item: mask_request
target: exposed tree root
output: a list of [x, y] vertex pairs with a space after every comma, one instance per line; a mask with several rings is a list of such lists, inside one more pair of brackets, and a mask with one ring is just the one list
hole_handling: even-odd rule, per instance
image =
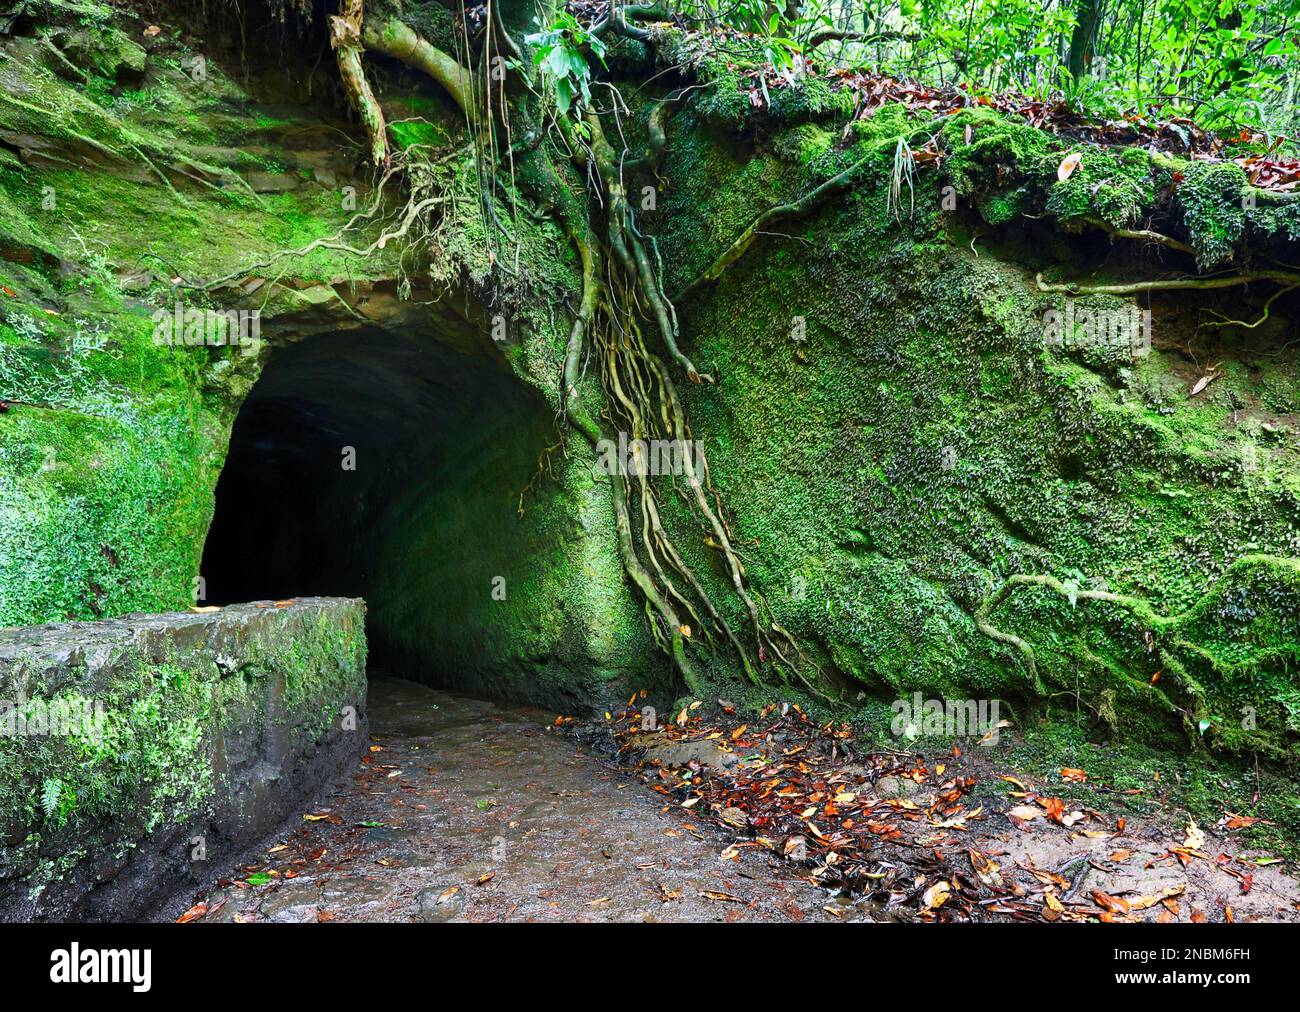
[[[331, 37], [347, 93], [368, 134], [371, 161], [386, 167], [373, 204], [337, 233], [207, 284], [210, 289], [284, 259], [327, 248], [365, 258], [394, 240], [418, 241], [431, 235], [424, 218], [451, 195], [438, 192], [425, 153], [410, 148], [398, 158], [391, 157], [383, 114], [366, 79], [361, 57], [368, 48], [392, 57], [436, 79], [465, 112], [473, 135], [488, 234], [505, 229], [494, 213], [498, 192], [518, 211], [514, 185], [497, 176], [517, 155], [537, 160], [528, 186], [541, 205], [560, 225], [579, 254], [583, 292], [565, 347], [561, 391], [563, 416], [595, 450], [602, 443], [602, 426], [582, 405], [580, 370], [586, 348], [594, 354], [605, 402], [604, 419], [631, 443], [670, 442], [680, 473], [659, 477], [640, 459], [625, 473], [609, 474], [619, 555], [625, 572], [644, 600], [651, 631], [691, 691], [701, 695], [706, 689], [691, 649], [724, 640], [753, 684], [765, 684], [764, 667], [770, 663], [784, 683], [796, 679], [812, 693], [831, 702], [818, 684], [817, 670], [792, 635], [775, 620], [765, 598], [750, 587], [703, 453], [699, 453], [669, 368], [644, 335], [656, 336], [668, 359], [694, 383], [709, 382], [681, 349], [675, 308], [663, 290], [658, 263], [636, 226], [623, 181], [626, 170], [655, 171], [667, 147], [666, 117], [685, 91], [655, 105], [648, 118], [646, 151], [632, 159], [610, 146], [598, 115], [588, 108], [580, 131], [568, 117], [550, 117], [571, 159], [585, 174], [590, 192], [585, 203], [574, 200], [549, 164], [541, 122], [526, 127], [519, 143], [511, 142], [511, 111], [506, 107], [504, 87], [496, 98], [488, 73], [492, 44], [518, 55], [518, 47], [502, 33], [488, 10], [478, 62], [466, 37], [462, 63], [437, 49], [402, 21], [381, 15], [369, 21], [360, 0], [342, 0], [340, 13], [329, 20]], [[662, 512], [664, 493], [676, 495], [701, 527], [701, 545], [717, 557], [721, 575], [742, 605], [754, 637], [749, 647], [733, 629], [678, 545]], [[355, 247], [342, 238], [361, 221], [378, 217], [385, 184], [399, 171], [407, 178], [408, 198], [396, 222], [367, 247]], [[628, 16], [658, 17], [658, 7], [613, 7], [606, 30], [638, 39], [649, 34], [628, 23]], [[795, 214], [848, 185], [855, 169], [819, 187], [794, 209]], [[603, 231], [592, 223], [596, 214], [604, 216]], [[507, 135], [499, 149], [497, 131]]]
[[1034, 650], [1027, 642], [1012, 633], [1005, 632], [993, 626], [989, 620], [991, 613], [1020, 586], [1041, 586], [1071, 600], [1095, 600], [1119, 605], [1136, 614], [1150, 625], [1155, 623], [1155, 616], [1149, 605], [1140, 599], [1103, 591], [1068, 587], [1061, 581], [1048, 575], [1016, 574], [1007, 578], [999, 588], [985, 597], [975, 614], [975, 624], [981, 633], [996, 641], [1014, 647], [1024, 658], [1028, 674], [1038, 695], [1047, 695], [1047, 689], [1038, 676]]
[[338, 15], [329, 18], [330, 40], [335, 53], [341, 78], [350, 101], [360, 118], [370, 140], [370, 155], [373, 164], [382, 165], [388, 161], [389, 151], [384, 115], [366, 77], [362, 63], [362, 24], [364, 17], [363, 0], [344, 0]]
[[471, 108], [471, 84], [469, 72], [452, 58], [426, 41], [405, 23], [392, 17], [377, 26], [371, 21], [366, 21], [362, 27], [361, 41], [367, 49], [382, 53], [426, 74], [441, 85], [463, 111]]
[[[1162, 615], [1156, 612], [1149, 601], [1137, 597], [1100, 590], [1072, 587], [1048, 574], [1016, 574], [1006, 578], [1000, 586], [984, 597], [974, 616], [976, 626], [982, 634], [1000, 643], [1013, 647], [1023, 658], [1029, 679], [1038, 695], [1045, 696], [1049, 694], [1037, 671], [1036, 656], [1033, 647], [1022, 638], [992, 625], [991, 614], [1020, 587], [1041, 587], [1071, 601], [1097, 601], [1114, 605], [1128, 612], [1145, 632], [1148, 649], [1158, 654], [1163, 669], [1176, 672], [1181, 670], [1181, 666], [1160, 641], [1161, 637], [1176, 631], [1189, 616], [1197, 612], [1218, 588], [1207, 589], [1200, 599], [1178, 614]], [[1293, 568], [1300, 566], [1300, 560], [1276, 556], [1251, 556], [1238, 560], [1234, 567], [1258, 563], [1281, 565]], [[1201, 649], [1183, 640], [1176, 640], [1178, 646], [1193, 650]], [[1195, 690], [1194, 683], [1186, 687]]]
[[1235, 326], [1245, 329], [1255, 329], [1268, 320], [1272, 304], [1280, 297], [1300, 286], [1300, 281], [1295, 284], [1286, 285], [1276, 290], [1263, 304], [1261, 316], [1253, 322], [1249, 323], [1228, 318], [1212, 310], [1221, 319], [1201, 324], [1207, 327], [1216, 327]]
[[387, 228], [367, 246], [357, 247], [345, 241], [344, 237], [363, 223], [375, 221], [383, 204], [388, 183], [407, 166], [400, 160], [395, 160], [380, 179], [369, 207], [355, 215], [335, 234], [317, 239], [297, 249], [279, 250], [262, 260], [203, 283], [189, 286], [207, 291], [218, 289], [236, 280], [262, 271], [286, 259], [299, 259], [321, 249], [347, 253], [363, 260], [394, 241], [405, 239], [413, 232], [420, 235], [426, 230], [424, 216], [435, 208], [450, 202], [450, 195], [430, 192], [427, 187], [413, 187], [404, 207], [399, 213], [397, 228]]
[[[829, 198], [847, 190], [870, 164], [874, 157], [874, 152], [824, 182], [796, 200], [775, 206], [760, 214], [704, 272], [675, 295], [674, 301], [680, 302], [701, 288], [713, 283], [734, 263], [741, 258], [759, 235], [776, 223], [803, 218], [815, 210]], [[931, 132], [943, 123], [943, 118], [939, 118], [925, 125], [909, 131], [900, 138], [892, 139], [883, 143], [895, 145], [921, 133]]]
[[1068, 282], [1062, 283], [1049, 283], [1044, 281], [1041, 272], [1035, 276], [1039, 291], [1084, 295], [1099, 294], [1121, 295], [1164, 290], [1209, 290], [1240, 286], [1259, 281], [1271, 281], [1294, 287], [1300, 284], [1300, 274], [1278, 270], [1260, 270], [1216, 277], [1201, 277], [1155, 280], [1116, 284], [1088, 285]]
[[1088, 223], [1105, 231], [1113, 237], [1155, 243], [1185, 253], [1195, 256], [1196, 252], [1194, 247], [1177, 239], [1152, 230], [1119, 228], [1112, 225], [1101, 218], [1089, 216], [1085, 219]]

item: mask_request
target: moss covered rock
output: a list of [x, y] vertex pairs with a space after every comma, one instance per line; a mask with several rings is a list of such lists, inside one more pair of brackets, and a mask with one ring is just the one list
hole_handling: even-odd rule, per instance
[[314, 789], [348, 769], [366, 751], [364, 606], [358, 601], [308, 599], [299, 601], [0, 631], [0, 920], [131, 919], [145, 915], [187, 881], [197, 886], [217, 866], [270, 831]]

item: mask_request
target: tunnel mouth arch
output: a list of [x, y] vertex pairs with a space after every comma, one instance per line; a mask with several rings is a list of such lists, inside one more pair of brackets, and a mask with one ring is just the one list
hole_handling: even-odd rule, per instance
[[[427, 684], [497, 696], [508, 694], [484, 675], [506, 649], [498, 632], [508, 604], [492, 594], [497, 583], [517, 579], [547, 551], [548, 531], [520, 520], [520, 494], [537, 470], [539, 458], [555, 440], [555, 416], [538, 390], [523, 382], [473, 324], [461, 319], [451, 340], [413, 328], [387, 329], [377, 326], [312, 334], [292, 343], [273, 345], [234, 420], [199, 572], [206, 606], [310, 596], [362, 597], [367, 601], [370, 656], [378, 667]], [[544, 501], [560, 493], [544, 487], [535, 493]]]

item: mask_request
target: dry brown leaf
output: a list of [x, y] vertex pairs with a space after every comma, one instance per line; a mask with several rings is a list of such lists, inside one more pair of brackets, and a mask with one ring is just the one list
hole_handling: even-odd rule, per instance
[[1141, 896], [1129, 902], [1131, 908], [1137, 910], [1143, 910], [1164, 902], [1185, 892], [1185, 885], [1178, 885], [1167, 888], [1157, 895]]
[[945, 880], [939, 880], [930, 886], [923, 895], [922, 900], [925, 910], [931, 910], [936, 909], [944, 904], [951, 895], [951, 885]]
[[1082, 154], [1077, 152], [1069, 155], [1059, 164], [1057, 173], [1058, 177], [1058, 181], [1063, 182], [1069, 179], [1081, 162], [1082, 158]]

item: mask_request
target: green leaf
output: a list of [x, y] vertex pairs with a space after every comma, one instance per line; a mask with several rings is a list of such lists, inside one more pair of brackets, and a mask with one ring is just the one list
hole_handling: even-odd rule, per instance
[[47, 778], [42, 785], [41, 800], [42, 809], [47, 819], [53, 818], [59, 809], [59, 804], [63, 789], [63, 782], [57, 778]]

